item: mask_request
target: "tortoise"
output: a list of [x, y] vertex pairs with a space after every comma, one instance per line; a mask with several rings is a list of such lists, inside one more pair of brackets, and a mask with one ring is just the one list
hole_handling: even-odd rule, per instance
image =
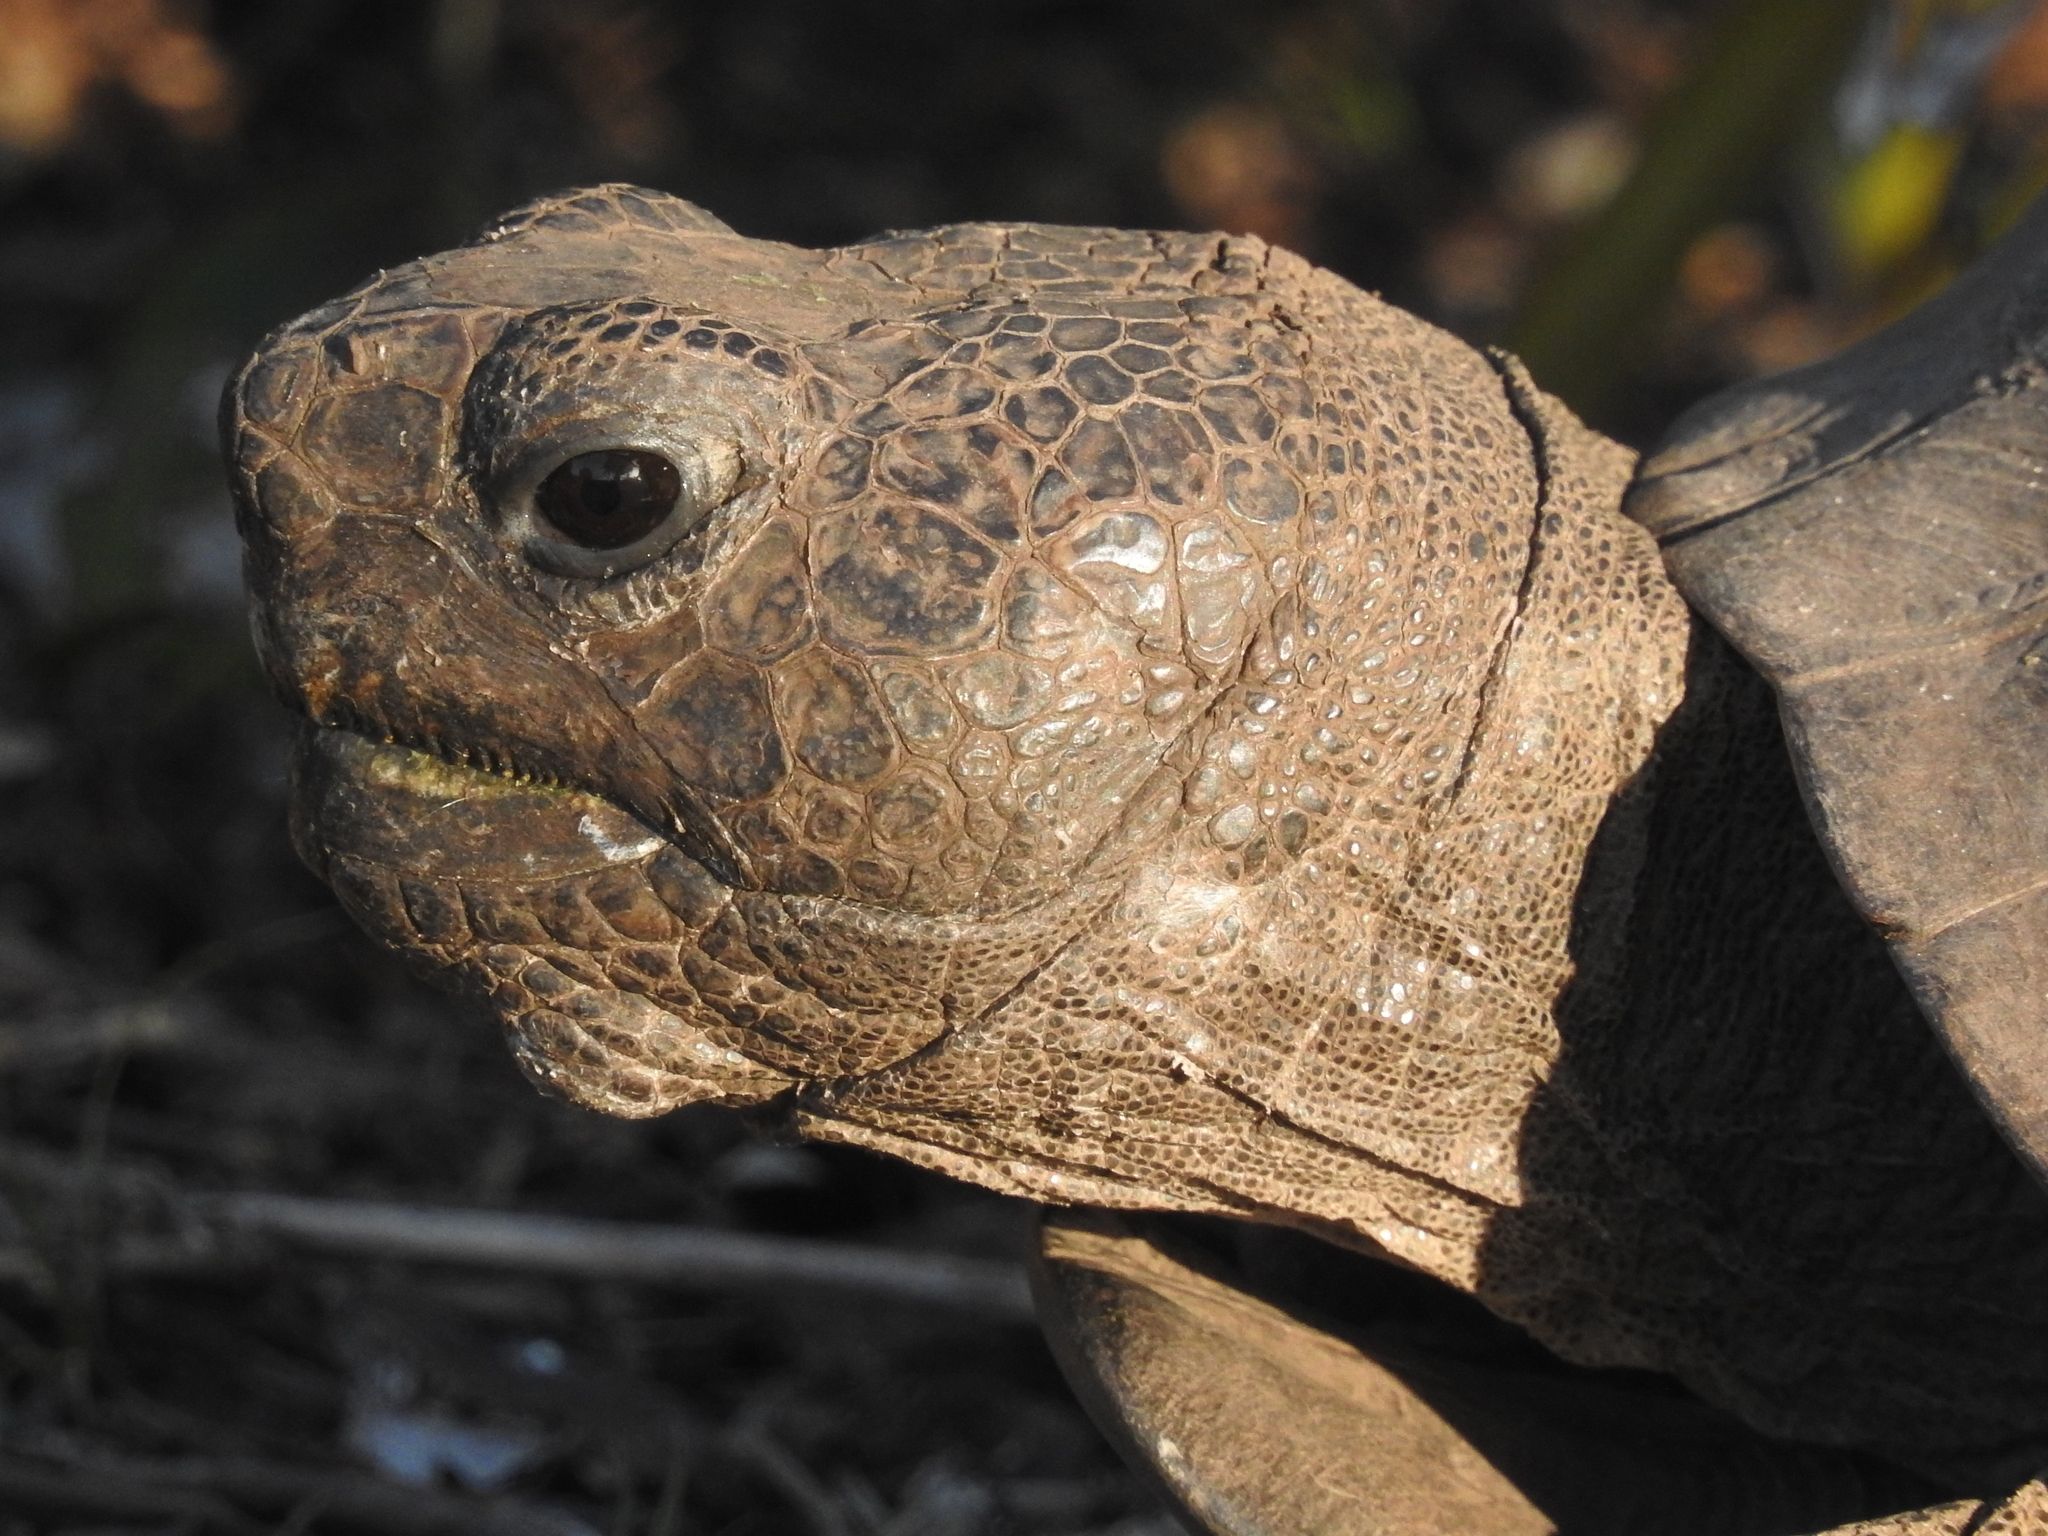
[[1602, 1530], [2048, 1532], [2048, 1085], [2043, 697], [2048, 204], [1947, 295], [1835, 360], [1698, 406], [1639, 470], [1498, 352], [1482, 352], [1257, 238], [997, 224], [954, 225], [821, 252], [745, 238], [682, 199], [615, 184], [540, 199], [275, 331], [230, 381], [222, 421], [262, 661], [303, 722], [294, 774], [294, 841], [365, 929], [495, 1011], [531, 1078], [579, 1105], [640, 1117], [703, 1099], [764, 1106], [804, 1136], [865, 1147], [1050, 1206], [1036, 1282], [1049, 1333], [1089, 1404], [1195, 1522], [1223, 1533]]

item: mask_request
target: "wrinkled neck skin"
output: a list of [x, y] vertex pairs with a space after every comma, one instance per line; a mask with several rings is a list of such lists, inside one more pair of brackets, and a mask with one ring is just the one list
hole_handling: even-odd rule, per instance
[[[996, 1006], [894, 1071], [799, 1100], [802, 1127], [1034, 1198], [1210, 1212], [1302, 1226], [1450, 1281], [1579, 1364], [1663, 1370], [1764, 1433], [1876, 1452], [1946, 1481], [2024, 1476], [2048, 1441], [2048, 1353], [2038, 1343], [2048, 1280], [2048, 1201], [1978, 1110], [1871, 930], [1844, 897], [1809, 824], [1769, 688], [1717, 635], [1687, 617], [1646, 538], [1611, 512], [1623, 463], [1532, 394], [1517, 406], [1539, 449], [1541, 511], [1500, 644], [1477, 672], [1416, 672], [1397, 724], [1371, 638], [1348, 642], [1393, 570], [1312, 560], [1206, 735], [1189, 743], [1176, 832], [1130, 867], [1113, 899]], [[1432, 741], [1422, 721], [1457, 723]]]
[[[1520, 579], [1479, 664], [1459, 670], [1447, 646], [1405, 669], [1370, 619], [1405, 575], [1381, 552], [1328, 549], [1311, 559], [1204, 731], [1173, 758], [1175, 818], [1150, 812], [1126, 859], [1077, 892], [1063, 935], [1009, 990], [886, 1072], [800, 1091], [794, 1113], [805, 1135], [861, 1145], [1030, 1199], [1224, 1214], [1303, 1227], [1451, 1282], [1579, 1364], [1660, 1369], [1769, 1434], [1873, 1450], [1940, 1476], [2017, 1472], [2039, 1449], [2047, 1364], [2031, 1346], [2048, 1282], [2048, 1204], [1976, 1109], [1871, 931], [1843, 897], [1808, 824], [1767, 685], [1681, 605], [1648, 538], [1614, 512], [1627, 462], [1508, 373], [1504, 381], [1534, 444], [1541, 483]], [[1957, 1311], [2033, 1323], [1957, 1332]]]
[[[1630, 790], [1680, 692], [1690, 622], [1647, 537], [1615, 512], [1629, 458], [1580, 426], [1502, 359], [1498, 366], [1510, 429], [1528, 434], [1533, 480], [1518, 511], [1488, 530], [1390, 526], [1370, 544], [1351, 531], [1306, 554], [1300, 579], [1247, 653], [1242, 674], [1172, 758], [1174, 817], [1149, 817], [1097, 906], [999, 1000], [890, 1071], [801, 1094], [796, 1112], [805, 1134], [868, 1146], [1030, 1198], [1217, 1212], [1309, 1226], [1479, 1291], [1490, 1219], [1526, 1200], [1524, 1123], [1561, 1050], [1556, 1009], [1575, 973], [1574, 921], [1587, 906], [1619, 924], [1639, 875], [1647, 799]], [[1480, 592], [1433, 587], [1435, 545], [1449, 535], [1476, 556], [1491, 538], [1514, 549]], [[1581, 890], [1588, 849], [1606, 823], [1605, 891]]]

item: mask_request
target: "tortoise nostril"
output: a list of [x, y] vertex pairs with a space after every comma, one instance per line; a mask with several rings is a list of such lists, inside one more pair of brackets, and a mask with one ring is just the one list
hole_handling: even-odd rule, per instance
[[358, 360], [357, 341], [353, 333], [345, 330], [338, 330], [327, 335], [320, 344], [335, 371], [348, 374], [358, 374], [365, 371]]

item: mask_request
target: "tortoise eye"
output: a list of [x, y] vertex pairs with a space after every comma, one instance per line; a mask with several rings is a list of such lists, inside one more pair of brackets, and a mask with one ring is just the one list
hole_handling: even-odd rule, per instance
[[636, 449], [609, 449], [578, 454], [564, 462], [544, 479], [535, 492], [535, 505], [545, 522], [566, 539], [586, 549], [609, 551], [631, 546], [651, 534], [672, 514], [682, 493], [682, 476], [675, 465], [657, 453]]

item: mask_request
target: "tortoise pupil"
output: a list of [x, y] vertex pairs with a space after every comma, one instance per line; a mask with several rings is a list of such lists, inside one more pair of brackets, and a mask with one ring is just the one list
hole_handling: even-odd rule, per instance
[[658, 528], [674, 509], [681, 492], [681, 473], [662, 456], [643, 450], [615, 449], [583, 453], [567, 460], [547, 476], [536, 491], [536, 505], [543, 518], [566, 538], [587, 549], [612, 550], [632, 545]]

